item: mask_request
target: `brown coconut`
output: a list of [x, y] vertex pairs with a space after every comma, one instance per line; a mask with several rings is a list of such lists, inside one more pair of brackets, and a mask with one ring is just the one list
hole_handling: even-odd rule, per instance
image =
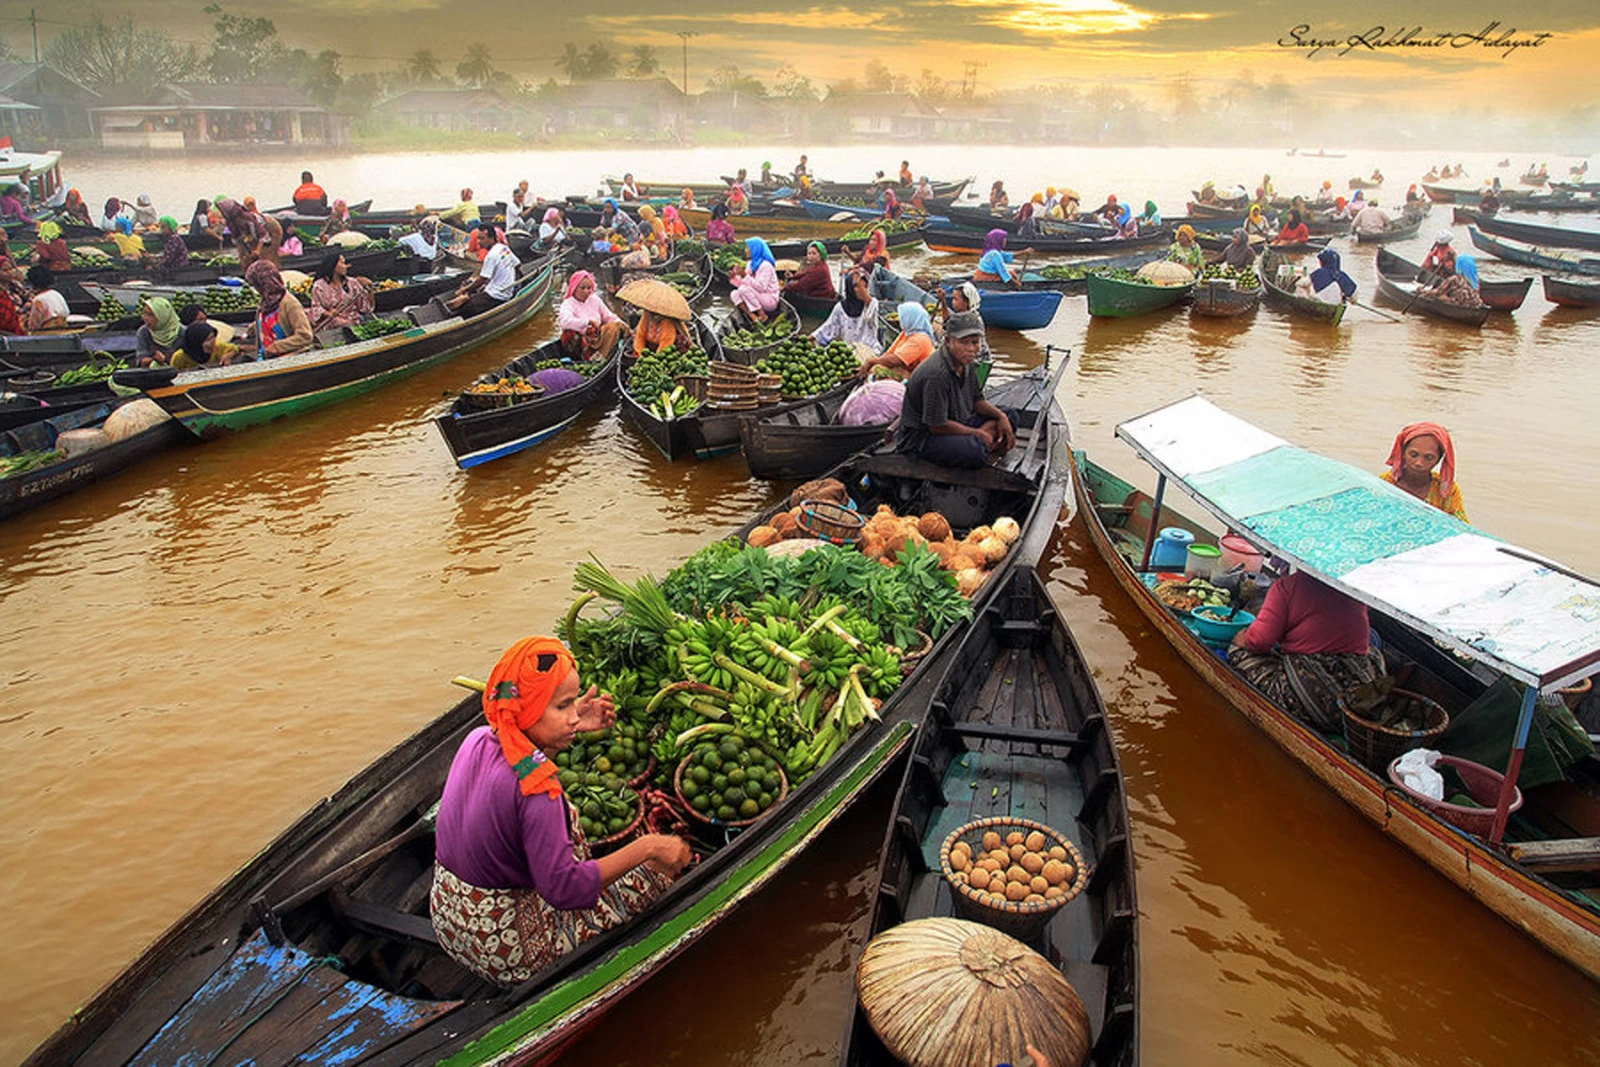
[[771, 526], [761, 525], [752, 530], [747, 539], [750, 546], [763, 547], [777, 543], [781, 538], [778, 530]]
[[780, 539], [790, 539], [805, 536], [805, 531], [802, 530], [796, 517], [787, 512], [780, 512], [770, 520], [770, 525], [779, 532]]
[[808, 500], [831, 502], [843, 506], [847, 505], [849, 498], [848, 491], [844, 484], [836, 479], [827, 478], [815, 480], [804, 483], [792, 492], [789, 501], [791, 506], [797, 506]]
[[937, 512], [931, 512], [922, 516], [918, 523], [919, 532], [930, 542], [942, 542], [951, 538], [952, 534], [950, 525], [943, 515]]

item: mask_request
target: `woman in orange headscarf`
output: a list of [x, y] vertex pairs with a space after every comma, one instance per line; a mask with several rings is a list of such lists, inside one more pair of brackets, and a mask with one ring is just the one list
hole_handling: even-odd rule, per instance
[[592, 859], [576, 812], [564, 796], [551, 755], [569, 746], [579, 732], [609, 726], [616, 719], [611, 697], [581, 687], [574, 658], [562, 643], [546, 636], [521, 640], [505, 653], [488, 679], [482, 702], [488, 724], [469, 732], [450, 767], [438, 809], [435, 871], [430, 900], [433, 925], [441, 947], [464, 968], [501, 986], [520, 983], [591, 937], [622, 924], [658, 895], [690, 859], [687, 843], [671, 835], [647, 834], [598, 859]]
[[1430, 505], [1465, 522], [1470, 522], [1464, 506], [1460, 487], [1455, 480], [1455, 460], [1452, 440], [1447, 429], [1433, 422], [1419, 422], [1405, 427], [1397, 435], [1387, 462], [1389, 468], [1379, 476]]

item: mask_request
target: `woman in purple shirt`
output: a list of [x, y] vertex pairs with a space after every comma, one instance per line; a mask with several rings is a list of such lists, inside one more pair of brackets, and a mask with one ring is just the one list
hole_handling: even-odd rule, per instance
[[538, 637], [521, 640], [502, 657], [489, 678], [482, 701], [489, 724], [466, 737], [450, 768], [439, 807], [431, 911], [440, 944], [459, 964], [501, 986], [520, 983], [591, 937], [622, 924], [662, 892], [691, 857], [686, 841], [671, 835], [648, 834], [593, 860], [573, 808], [563, 795], [551, 755], [569, 746], [578, 732], [607, 727], [616, 719], [611, 697], [581, 688], [573, 655], [554, 638]]

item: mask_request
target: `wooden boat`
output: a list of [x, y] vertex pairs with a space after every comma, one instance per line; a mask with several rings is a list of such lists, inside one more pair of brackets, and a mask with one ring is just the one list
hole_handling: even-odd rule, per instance
[[686, 420], [685, 433], [687, 447], [697, 459], [706, 460], [730, 454], [742, 448], [741, 426], [748, 419], [758, 419], [766, 415], [805, 401], [833, 404], [835, 411], [858, 383], [851, 381], [841, 383], [812, 397], [761, 407], [748, 411], [719, 410], [703, 404]]
[[[1497, 311], [1513, 311], [1521, 306], [1532, 284], [1532, 277], [1515, 281], [1496, 281], [1480, 278], [1479, 291], [1480, 297], [1488, 308]], [[1408, 282], [1413, 281], [1432, 284], [1440, 277], [1434, 272], [1424, 270], [1419, 266], [1386, 249], [1379, 249], [1376, 266], [1380, 276]]]
[[1219, 318], [1236, 318], [1254, 313], [1261, 301], [1261, 289], [1241, 289], [1232, 285], [1224, 285], [1214, 279], [1200, 281], [1196, 286], [1190, 312], [1192, 316]]
[[[1600, 198], [1588, 196], [1553, 195], [1549, 196], [1532, 197], [1501, 205], [1501, 210], [1518, 213], [1571, 213], [1600, 214]], [[1475, 207], [1456, 205], [1453, 209], [1453, 221], [1460, 223], [1476, 223], [1479, 210]]]
[[[948, 628], [870, 724], [857, 731], [832, 758], [742, 832], [696, 842], [705, 857], [628, 923], [589, 940], [519, 987], [499, 990], [471, 976], [439, 950], [426, 910], [435, 847], [426, 814], [440, 796], [447, 770], [464, 736], [482, 723], [481, 697], [469, 696], [312, 808], [194, 908], [30, 1055], [27, 1067], [149, 1062], [290, 1062], [295, 1060], [352, 1067], [427, 1063], [552, 1065], [612, 1007], [772, 880], [906, 752], [953, 650], [970, 622]], [[943, 510], [959, 530], [1015, 515], [1024, 532], [972, 602], [980, 617], [1013, 568], [1033, 568], [1054, 531], [1071, 472], [1064, 417], [1039, 382], [1010, 398], [1028, 412], [1005, 464], [976, 471], [947, 471], [891, 454], [865, 456], [833, 471], [868, 514], [880, 504]], [[744, 526], [740, 536], [779, 510], [772, 507]]]
[[[950, 661], [903, 772], [880, 853], [869, 933], [874, 937], [901, 923], [936, 916], [959, 916], [941, 871], [940, 853], [945, 836], [970, 820], [1015, 815], [1048, 825], [1069, 837], [1094, 872], [1082, 894], [1058, 910], [1031, 945], [1056, 964], [1080, 993], [1089, 1016], [1092, 1064], [1098, 1067], [1136, 1067], [1139, 1062], [1138, 915], [1133, 847], [1123, 781], [1103, 702], [1079, 647], [1053, 606], [1044, 582], [1030, 569], [1014, 569], [984, 615], [974, 623]], [[858, 1003], [840, 1063], [844, 1067], [886, 1067], [898, 1063], [877, 1038]]]
[[[243, 276], [238, 265], [216, 265], [198, 263], [171, 271], [158, 269], [133, 269], [113, 261], [104, 267], [80, 268], [56, 273], [58, 291], [71, 302], [87, 299], [78, 283], [85, 281], [118, 284], [139, 280], [161, 285], [184, 286], [215, 284], [223, 277]], [[370, 277], [387, 277], [396, 273], [402, 250], [396, 248], [380, 248], [369, 250], [357, 249], [345, 254], [350, 274]], [[295, 257], [283, 257], [282, 269], [314, 273], [324, 256], [320, 253]]]
[[[893, 187], [899, 199], [908, 203], [915, 194], [915, 186], [888, 180], [870, 183], [812, 180], [812, 193], [820, 199], [838, 198], [845, 199], [875, 198], [884, 187]], [[960, 197], [974, 179], [970, 178], [952, 181], [929, 181], [935, 198], [952, 200]], [[777, 194], [796, 191], [789, 176], [776, 177], [772, 183], [753, 182], [753, 187], [758, 193]], [[731, 176], [724, 176], [723, 181], [729, 184], [735, 179]], [[702, 194], [696, 188], [696, 197]], [[725, 186], [720, 192], [726, 193]]]
[[[630, 395], [627, 388], [628, 374], [635, 360], [629, 347], [615, 369], [616, 387], [623, 416], [641, 432], [668, 461], [675, 461], [690, 452], [689, 425], [693, 417], [692, 413], [668, 419], [660, 417], [646, 405], [640, 403]], [[715, 330], [696, 318], [689, 323], [696, 345], [713, 361], [725, 358]]]
[[[117, 441], [74, 456], [63, 456], [43, 466], [0, 478], [0, 519], [8, 518], [116, 473], [149, 456], [191, 439], [180, 423], [169, 419]], [[100, 428], [112, 411], [129, 401], [115, 399], [87, 405], [72, 405], [46, 418], [13, 426], [0, 433], [0, 459], [31, 453], [56, 451], [58, 435], [71, 430]]]
[[48, 418], [101, 404], [114, 403], [120, 400], [104, 381], [62, 385], [56, 384], [56, 375], [46, 372], [19, 374], [0, 371], [0, 434]]
[[1311, 297], [1301, 296], [1277, 284], [1277, 271], [1281, 263], [1272, 251], [1268, 250], [1262, 258], [1258, 272], [1262, 281], [1264, 300], [1270, 305], [1297, 315], [1337, 326], [1340, 322], [1347, 306], [1343, 303], [1330, 303]]
[[1398, 281], [1380, 273], [1377, 279], [1377, 290], [1380, 295], [1402, 307], [1406, 311], [1419, 311], [1430, 316], [1478, 328], [1482, 326], [1493, 310], [1487, 306], [1467, 307], [1428, 295], [1418, 283]]
[[1354, 177], [1348, 180], [1347, 185], [1348, 189], [1353, 190], [1367, 190], [1381, 188], [1383, 184], [1382, 180], [1376, 181]]
[[[729, 336], [736, 331], [750, 329], [759, 325], [743, 308], [735, 306], [730, 314], [722, 318], [714, 328], [713, 333], [721, 350], [721, 358], [743, 365], [752, 365], [769, 355], [781, 344], [782, 340], [754, 348], [735, 348], [727, 343]], [[802, 325], [799, 313], [788, 300], [780, 298], [776, 309], [768, 314], [768, 321], [787, 320], [790, 326], [789, 332], [784, 335], [784, 341], [802, 331]]]
[[[1283, 244], [1271, 243], [1259, 238], [1252, 243], [1252, 247], [1259, 252], [1270, 248], [1281, 254], [1319, 252], [1329, 244], [1331, 237], [1313, 237], [1306, 241]], [[1195, 241], [1206, 251], [1220, 251], [1231, 244], [1231, 233], [1211, 232], [1196, 232]]]
[[1600, 307], [1600, 283], [1588, 283], [1559, 278], [1547, 274], [1542, 276], [1543, 291], [1546, 299], [1552, 303], [1566, 307], [1591, 308]]
[[[794, 238], [804, 240], [816, 238], [839, 238], [862, 227], [863, 223], [854, 219], [834, 222], [809, 216], [795, 217], [753, 214], [731, 215], [729, 219], [741, 237], [756, 236], [767, 238]], [[686, 210], [680, 211], [680, 216], [686, 224], [703, 233], [710, 220], [710, 210]]]
[[[1019, 288], [1022, 291], [1053, 291], [1070, 295], [1080, 295], [1086, 292], [1088, 274], [1118, 269], [1136, 270], [1145, 264], [1165, 257], [1166, 249], [1152, 248], [1124, 256], [1074, 260], [1069, 264], [1060, 265], [1073, 271], [1073, 277], [1056, 278], [1031, 270], [1023, 274]], [[974, 280], [970, 274], [947, 275], [940, 279], [940, 286], [948, 290]], [[989, 301], [988, 293], [993, 290], [1013, 290], [1013, 287], [997, 281], [976, 281], [976, 285], [984, 292], [984, 303]]]
[[1547, 270], [1595, 276], [1600, 276], [1600, 258], [1582, 256], [1560, 250], [1553, 250], [1524, 246], [1508, 241], [1498, 240], [1483, 233], [1475, 227], [1469, 227], [1469, 236], [1474, 246], [1501, 259]]
[[1415, 236], [1419, 232], [1423, 219], [1421, 215], [1390, 219], [1382, 233], [1368, 234], [1355, 231], [1353, 235], [1358, 243], [1383, 243], [1408, 239]]
[[1191, 297], [1196, 289], [1195, 283], [1166, 286], [1129, 282], [1096, 274], [1087, 278], [1088, 309], [1091, 316], [1124, 318], [1137, 316], [1172, 306]]
[[[1052, 288], [1018, 289], [996, 285], [984, 285], [979, 313], [986, 326], [999, 329], [1022, 330], [1042, 328], [1052, 320], [1063, 297], [1062, 293]], [[915, 301], [931, 307], [935, 297], [901, 276], [892, 272], [879, 272], [874, 279], [874, 294], [886, 309], [907, 301]], [[941, 282], [947, 296], [955, 285]]]
[[1535, 172], [1528, 172], [1521, 175], [1518, 180], [1521, 184], [1541, 187], [1546, 185], [1548, 181], [1548, 175]]
[[377, 388], [404, 374], [435, 364], [498, 336], [531, 318], [549, 300], [557, 254], [518, 267], [518, 291], [502, 305], [468, 320], [456, 317], [442, 308], [437, 299], [407, 312], [416, 327], [398, 334], [326, 348], [314, 348], [285, 357], [182, 372], [169, 368], [118, 371], [116, 382], [143, 390], [189, 429], [200, 436], [241, 428], [292, 415]]
[[[1172, 233], [1163, 229], [1133, 237], [1124, 238], [1066, 237], [1046, 237], [1020, 238], [1014, 234], [1008, 235], [1005, 246], [1008, 251], [1019, 252], [1030, 248], [1040, 256], [1091, 252], [1106, 253], [1121, 249], [1164, 247], [1171, 243]], [[973, 254], [982, 253], [985, 233], [954, 227], [931, 225], [923, 229], [923, 239], [933, 251]]]
[[[434, 420], [458, 468], [467, 469], [519, 452], [552, 438], [573, 423], [584, 411], [609, 398], [615, 387], [624, 341], [619, 344], [587, 382], [570, 390], [497, 408], [485, 409], [473, 407], [465, 393], [452, 402], [450, 408]], [[498, 371], [480, 376], [479, 381], [494, 381], [504, 377], [525, 376], [534, 372], [540, 362], [565, 358], [559, 337], [512, 361]]]
[[[1198, 675], [1288, 754], [1377, 827], [1476, 899], [1592, 978], [1600, 978], [1600, 902], [1593, 891], [1600, 852], [1591, 832], [1600, 813], [1600, 770], [1592, 754], [1571, 766], [1566, 781], [1521, 790], [1522, 808], [1511, 815], [1512, 790], [1502, 781], [1478, 820], [1492, 825], [1465, 830], [1355, 759], [1340, 740], [1308, 726], [1250, 686], [1153, 595], [1141, 566], [1152, 530], [1177, 525], [1212, 543], [1217, 534], [1162, 505], [1168, 482], [1195, 496], [1221, 526], [1243, 530], [1256, 546], [1366, 602], [1391, 672], [1456, 716], [1486, 691], [1484, 678], [1503, 677], [1497, 686], [1521, 707], [1507, 741], [1510, 785], [1524, 766], [1516, 737], [1527, 738], [1539, 691], [1552, 692], [1600, 669], [1600, 637], [1595, 620], [1557, 609], [1547, 615], [1538, 609], [1496, 628], [1496, 641], [1479, 648], [1468, 629], [1482, 616], [1460, 602], [1481, 594], [1484, 607], [1521, 592], [1529, 605], [1596, 594], [1595, 582], [1488, 537], [1388, 490], [1367, 473], [1308, 454], [1294, 469], [1306, 471], [1283, 504], [1256, 496], [1249, 519], [1238, 518], [1222, 500], [1244, 462], [1275, 445], [1290, 459], [1302, 452], [1194, 397], [1118, 427], [1117, 434], [1165, 473], [1153, 498], [1084, 458], [1075, 486], [1091, 540], [1130, 599]], [[1328, 559], [1343, 549], [1337, 538], [1302, 543], [1296, 553], [1264, 534], [1265, 518], [1321, 506], [1334, 493], [1376, 498], [1423, 524], [1445, 522], [1458, 531], [1453, 560], [1408, 569], [1431, 550], [1403, 540], [1399, 524], [1369, 517], [1365, 530], [1396, 530], [1361, 549], [1363, 560], [1400, 559], [1387, 573], [1407, 575], [1400, 582], [1375, 578], [1380, 562], [1330, 575]], [[1208, 488], [1203, 492], [1173, 470], [1203, 471]], [[1557, 584], [1570, 589], [1541, 602], [1536, 588]], [[1446, 594], [1425, 608], [1415, 599], [1431, 589]], [[1497, 810], [1506, 811], [1503, 840], [1491, 822]], [[1180, 428], [1158, 443], [1150, 430], [1157, 426]], [[1211, 458], [1198, 468], [1182, 463], [1202, 451]], [[1451, 576], [1440, 582], [1436, 567], [1450, 568]], [[1548, 657], [1521, 650], [1549, 649]]]
[[[377, 289], [374, 295], [374, 313], [394, 312], [455, 290], [468, 276], [462, 270], [444, 270], [437, 272], [405, 276], [398, 279], [404, 283], [397, 287]], [[71, 307], [75, 313], [94, 315], [108, 296], [131, 309], [137, 307], [141, 297], [172, 297], [188, 293], [203, 294], [209, 286], [181, 286], [137, 285], [86, 281], [79, 284], [86, 298]], [[208, 318], [238, 325], [252, 323], [256, 314], [253, 310], [208, 314]], [[374, 278], [375, 283], [390, 279]]]
[[1242, 201], [1231, 200], [1214, 203], [1203, 203], [1197, 199], [1187, 202], [1186, 209], [1192, 218], [1204, 220], [1214, 223], [1224, 219], [1231, 221], [1240, 220], [1235, 224], [1242, 224], [1248, 204], [1248, 200]]
[[752, 477], [777, 481], [803, 481], [819, 476], [851, 455], [872, 447], [884, 440], [890, 425], [846, 426], [835, 424], [839, 411], [847, 395], [846, 391], [796, 401], [745, 416], [738, 421], [741, 447]]
[[94, 355], [101, 352], [125, 358], [136, 350], [136, 327], [112, 329], [97, 323], [85, 327], [56, 330], [35, 334], [13, 335], [0, 334], [0, 359], [11, 367], [32, 370], [60, 368], [69, 369], [89, 362]]
[[1573, 194], [1584, 193], [1593, 194], [1600, 193], [1600, 182], [1587, 182], [1583, 181], [1571, 182], [1559, 182], [1551, 181], [1548, 186], [1555, 192]]
[[1538, 245], [1589, 250], [1600, 250], [1600, 231], [1511, 221], [1497, 216], [1481, 216], [1477, 221], [1478, 228], [1491, 235], [1527, 242]]
[[597, 279], [606, 290], [613, 293], [623, 285], [626, 279], [634, 276], [659, 275], [672, 272], [678, 269], [681, 257], [672, 254], [665, 259], [646, 266], [622, 267], [622, 255], [613, 255], [601, 261], [594, 273]]

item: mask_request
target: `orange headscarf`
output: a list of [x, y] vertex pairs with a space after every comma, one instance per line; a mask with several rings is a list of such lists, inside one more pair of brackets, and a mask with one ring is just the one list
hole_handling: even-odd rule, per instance
[[505, 653], [490, 674], [483, 696], [483, 707], [487, 721], [495, 731], [506, 759], [517, 775], [523, 796], [542, 792], [556, 798], [562, 795], [557, 765], [535, 746], [525, 733], [542, 717], [556, 691], [569, 672], [576, 670], [575, 658], [561, 641], [548, 637], [532, 637], [521, 640]]
[[1454, 484], [1455, 461], [1452, 440], [1448, 430], [1438, 424], [1430, 422], [1421, 422], [1405, 426], [1397, 435], [1387, 463], [1394, 477], [1398, 480], [1404, 465], [1404, 449], [1409, 442], [1421, 436], [1433, 436], [1440, 443], [1442, 458], [1439, 470], [1439, 492], [1442, 499], [1448, 500]]

